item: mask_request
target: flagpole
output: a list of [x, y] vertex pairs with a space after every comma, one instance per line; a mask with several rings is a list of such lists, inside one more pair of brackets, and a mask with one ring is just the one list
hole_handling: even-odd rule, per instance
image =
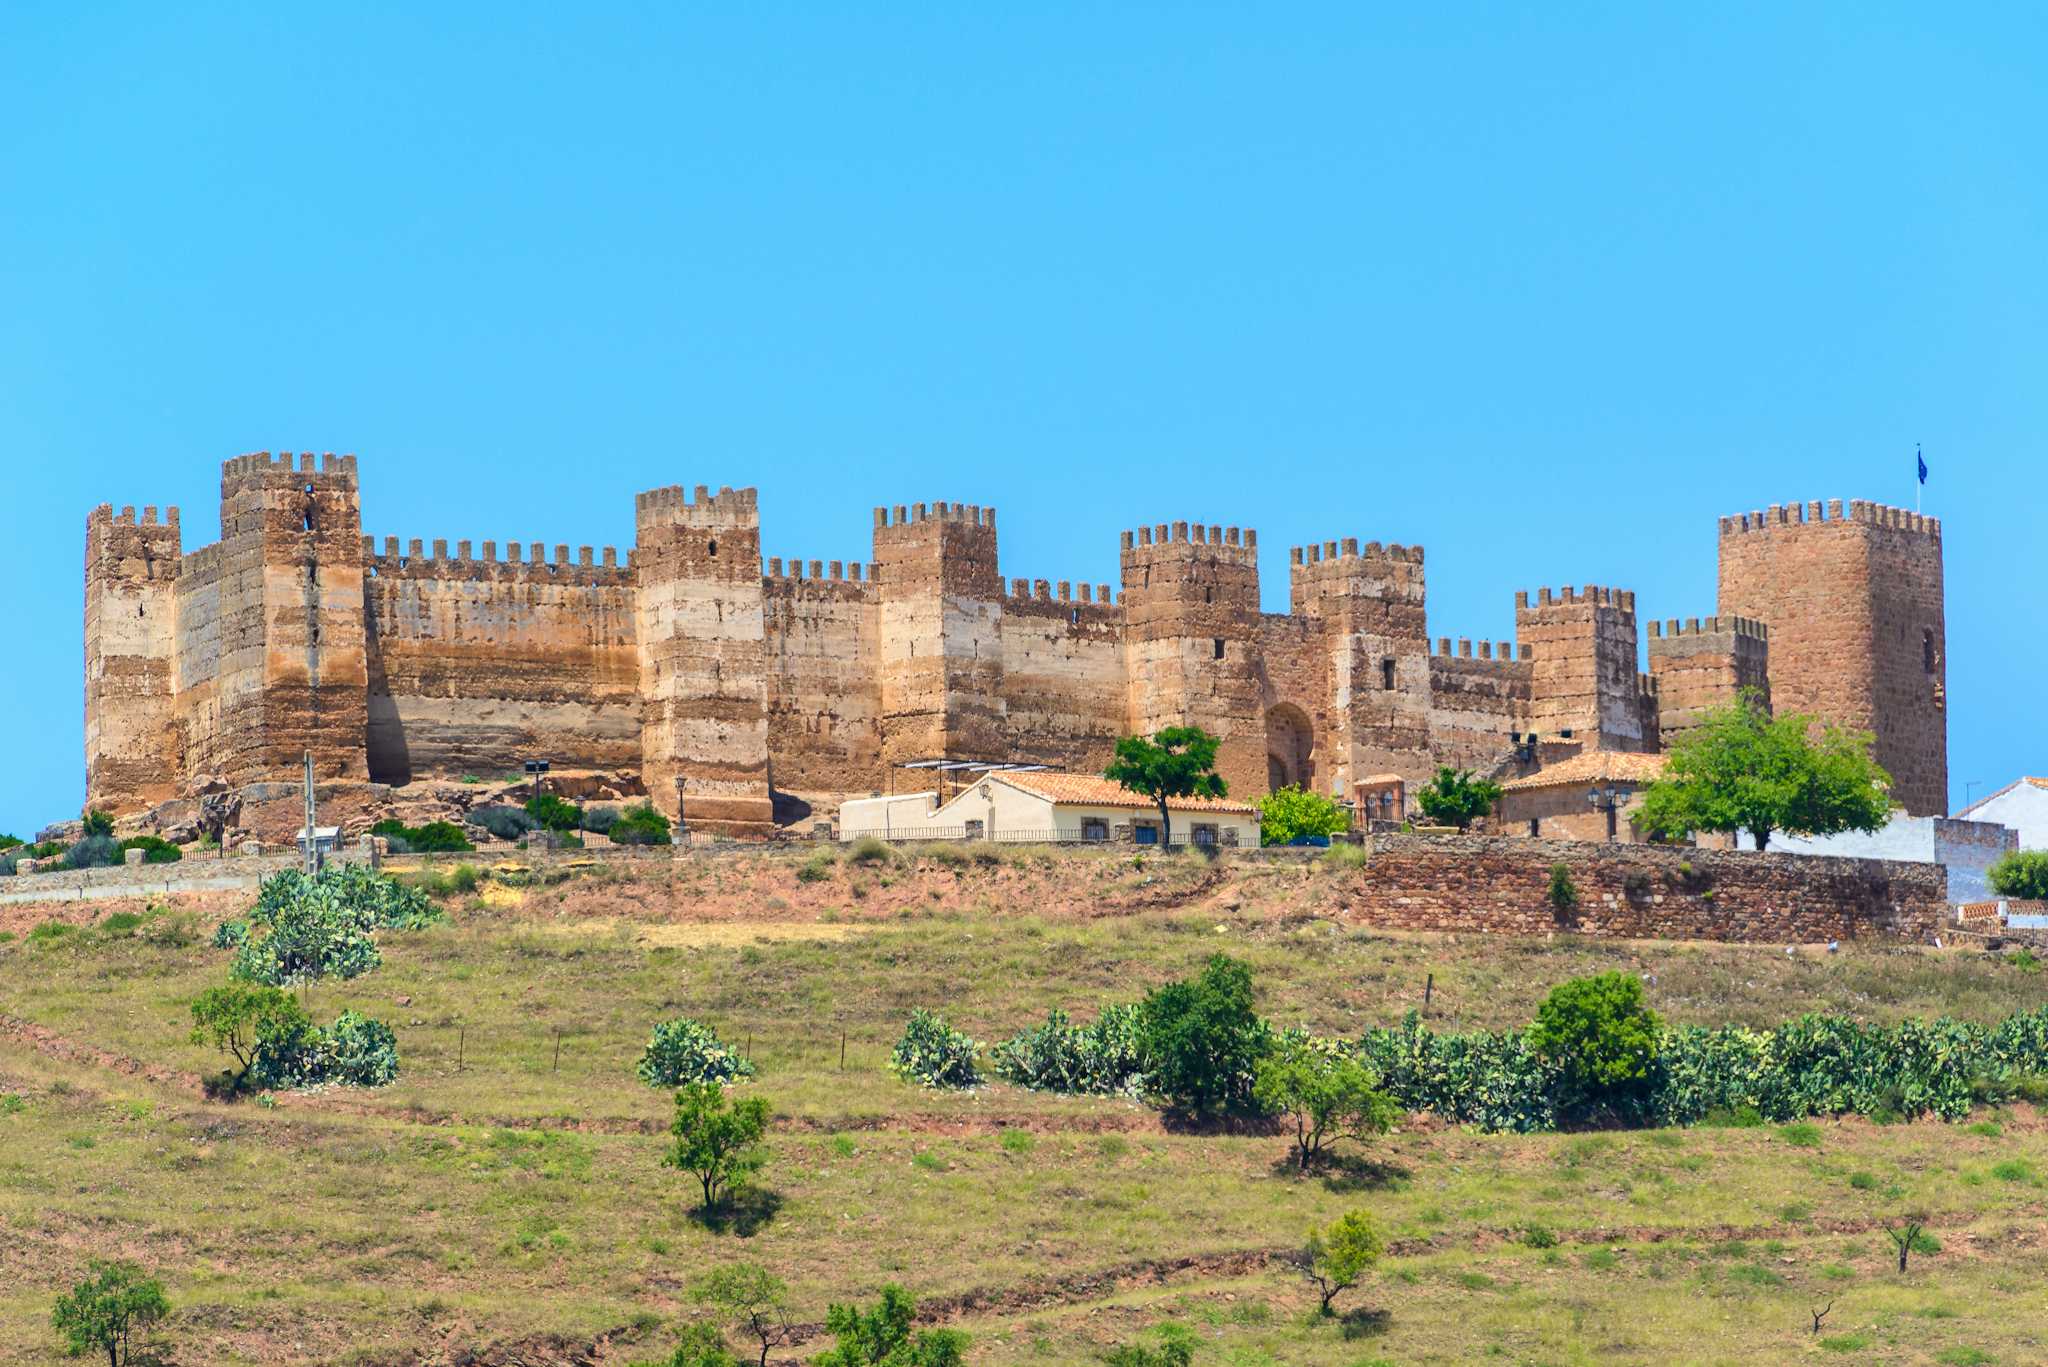
[[1919, 443], [1916, 443], [1916, 467], [1915, 508], [1916, 516], [1921, 514], [1921, 499], [1924, 486], [1924, 478], [1919, 472], [1924, 466], [1924, 457]]

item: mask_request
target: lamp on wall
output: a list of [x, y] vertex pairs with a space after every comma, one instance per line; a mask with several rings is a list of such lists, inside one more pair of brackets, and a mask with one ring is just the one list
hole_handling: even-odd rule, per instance
[[1630, 790], [1611, 784], [1603, 788], [1597, 784], [1587, 792], [1588, 803], [1596, 810], [1605, 811], [1607, 819], [1607, 840], [1616, 839], [1618, 826], [1618, 812], [1630, 796]]

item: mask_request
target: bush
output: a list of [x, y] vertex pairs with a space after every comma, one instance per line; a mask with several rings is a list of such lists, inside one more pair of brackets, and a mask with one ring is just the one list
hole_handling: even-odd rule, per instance
[[1160, 1342], [1156, 1349], [1140, 1345], [1125, 1345], [1106, 1354], [1102, 1360], [1106, 1367], [1191, 1367], [1197, 1342], [1192, 1333], [1183, 1326], [1169, 1323], [1158, 1327]]
[[1325, 837], [1343, 833], [1350, 828], [1350, 814], [1332, 799], [1296, 786], [1282, 787], [1257, 800], [1261, 829], [1261, 845], [1282, 846], [1307, 837]]
[[899, 1286], [890, 1283], [882, 1288], [878, 1305], [865, 1313], [858, 1306], [829, 1304], [825, 1328], [836, 1338], [835, 1346], [810, 1360], [814, 1367], [962, 1367], [968, 1336], [951, 1329], [924, 1330], [912, 1338], [910, 1331], [915, 1315], [915, 1301]]
[[1363, 845], [1345, 844], [1333, 844], [1321, 857], [1321, 862], [1324, 867], [1333, 871], [1345, 871], [1363, 869], [1369, 863], [1369, 853]]
[[736, 1050], [724, 1044], [713, 1029], [692, 1018], [681, 1017], [657, 1023], [637, 1066], [637, 1075], [650, 1086], [671, 1087], [686, 1083], [727, 1083], [754, 1076], [756, 1067]]
[[1539, 1008], [1528, 1037], [1532, 1050], [1556, 1066], [1568, 1109], [1611, 1109], [1636, 1114], [1657, 1059], [1660, 1025], [1657, 1015], [1644, 1005], [1641, 980], [1626, 972], [1612, 972], [1570, 980], [1554, 988]]
[[1987, 882], [1993, 892], [2003, 897], [2036, 900], [2048, 899], [2048, 850], [2013, 850], [2001, 856], [1986, 873]]
[[990, 1058], [996, 1075], [1013, 1084], [1036, 1090], [1064, 1093], [1135, 1095], [1142, 1087], [1141, 1010], [1136, 1004], [1107, 1006], [1090, 1026], [1074, 1026], [1065, 1012], [1054, 1009], [1044, 1024], [1021, 1032], [993, 1047]]
[[13, 850], [25, 844], [20, 838], [8, 833], [0, 833], [0, 852]]
[[250, 1071], [260, 1042], [283, 1033], [295, 1034], [303, 1027], [311, 1027], [303, 1010], [290, 994], [273, 986], [232, 981], [201, 993], [191, 1004], [190, 1011], [194, 1024], [188, 1040], [195, 1045], [209, 1045], [226, 1053], [236, 1061], [232, 1088], [237, 1090]]
[[584, 831], [601, 834], [607, 834], [618, 820], [619, 812], [617, 808], [610, 806], [593, 806], [584, 809], [580, 824]]
[[537, 822], [523, 809], [506, 806], [486, 806], [472, 810], [467, 819], [469, 824], [484, 830], [497, 839], [511, 841], [519, 839], [535, 828]]
[[1141, 1008], [1140, 1033], [1148, 1091], [1171, 1107], [1195, 1113], [1252, 1111], [1254, 1070], [1271, 1046], [1271, 1031], [1253, 1011], [1250, 971], [1244, 963], [1217, 953], [1196, 978], [1162, 986], [1147, 996]]
[[77, 870], [116, 865], [122, 862], [121, 846], [109, 835], [91, 834], [70, 845], [65, 855], [65, 867]]
[[110, 814], [103, 810], [94, 809], [86, 812], [82, 819], [82, 834], [86, 837], [111, 837], [114, 831], [114, 821]]
[[421, 827], [410, 827], [395, 819], [387, 819], [370, 826], [369, 834], [387, 839], [393, 853], [469, 852], [475, 848], [461, 827], [448, 821], [432, 821]]
[[141, 849], [145, 851], [145, 864], [161, 864], [179, 861], [183, 856], [179, 847], [156, 835], [140, 835], [119, 841], [119, 849], [124, 853], [130, 849]]
[[303, 1014], [278, 1016], [258, 1040], [245, 1075], [249, 1086], [279, 1090], [326, 1085], [373, 1087], [390, 1083], [398, 1073], [395, 1033], [386, 1023], [346, 1010], [325, 1030], [313, 1025]]
[[631, 845], [671, 845], [671, 824], [667, 818], [651, 806], [643, 804], [626, 809], [613, 824], [608, 833], [615, 843]]
[[1579, 894], [1571, 877], [1569, 868], [1564, 862], [1555, 862], [1550, 869], [1547, 897], [1554, 911], [1560, 916], [1566, 916], [1579, 905]]
[[983, 1080], [977, 1063], [981, 1044], [952, 1027], [941, 1017], [921, 1008], [912, 1013], [903, 1036], [894, 1047], [891, 1066], [897, 1074], [907, 1080], [938, 1088], [964, 1088], [978, 1085]]
[[542, 828], [553, 831], [566, 832], [578, 829], [583, 816], [583, 808], [555, 795], [542, 793], [524, 803], [524, 810]]
[[0, 876], [15, 876], [18, 872], [18, 863], [17, 856], [12, 853], [0, 855]]
[[832, 851], [822, 849], [814, 853], [796, 868], [796, 876], [799, 882], [810, 883], [828, 880], [836, 864], [836, 859]]
[[1490, 813], [1500, 799], [1502, 791], [1499, 785], [1463, 770], [1442, 766], [1430, 781], [1415, 792], [1417, 806], [1432, 822], [1465, 830], [1472, 821]]
[[238, 949], [231, 973], [239, 979], [290, 987], [326, 977], [351, 978], [374, 969], [382, 960], [373, 936], [379, 929], [417, 929], [444, 919], [445, 914], [421, 892], [358, 864], [329, 865], [310, 878], [298, 870], [284, 870], [263, 881], [255, 907], [241, 926], [224, 925], [216, 931], [214, 945]]

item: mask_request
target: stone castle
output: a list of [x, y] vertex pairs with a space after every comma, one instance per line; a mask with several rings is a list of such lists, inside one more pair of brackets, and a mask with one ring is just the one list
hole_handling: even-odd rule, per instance
[[1945, 648], [1940, 523], [1863, 501], [1781, 505], [1720, 519], [1718, 616], [1649, 623], [1643, 671], [1634, 593], [1604, 586], [1517, 593], [1513, 644], [1429, 636], [1422, 547], [1342, 539], [1290, 551], [1290, 612], [1261, 612], [1255, 532], [1179, 521], [1123, 532], [1119, 586], [1001, 577], [993, 508], [944, 503], [875, 509], [869, 561], [764, 558], [755, 490], [662, 488], [638, 495], [631, 552], [521, 544], [376, 541], [362, 534], [355, 457], [259, 453], [223, 463], [219, 543], [185, 551], [176, 510], [97, 507], [86, 522], [85, 738], [89, 804], [125, 815], [199, 790], [297, 778], [307, 751], [322, 782], [388, 784], [517, 770], [523, 761], [633, 774], [655, 804], [695, 829], [758, 834], [774, 829], [773, 792], [862, 793], [885, 787], [891, 766], [928, 758], [1020, 762], [1099, 771], [1119, 735], [1192, 722], [1222, 737], [1220, 770], [1240, 796], [1295, 782], [1342, 796], [1370, 776], [1426, 777], [1440, 762], [1505, 774], [1584, 750], [1656, 751], [1708, 709], [1753, 686], [1784, 708], [1869, 731], [1899, 800], [1913, 815], [1946, 812]]

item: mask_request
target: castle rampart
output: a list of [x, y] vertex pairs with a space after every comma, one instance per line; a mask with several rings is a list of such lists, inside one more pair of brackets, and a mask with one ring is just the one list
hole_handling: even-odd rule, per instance
[[950, 501], [874, 508], [870, 555], [763, 557], [756, 491], [673, 486], [637, 495], [632, 548], [362, 535], [354, 457], [258, 454], [223, 464], [221, 542], [185, 552], [175, 510], [99, 507], [88, 517], [86, 579], [87, 770], [92, 803], [130, 812], [217, 780], [233, 785], [295, 777], [308, 749], [323, 779], [394, 783], [514, 770], [525, 759], [610, 773], [693, 826], [750, 833], [773, 829], [774, 792], [866, 792], [886, 787], [891, 765], [930, 759], [1010, 761], [1099, 770], [1120, 735], [1191, 722], [1220, 737], [1220, 770], [1240, 795], [1294, 782], [1343, 796], [1359, 778], [1390, 771], [1420, 782], [1441, 762], [1497, 773], [1583, 748], [1653, 750], [1743, 688], [1879, 734], [1879, 751], [1914, 802], [1929, 802], [1945, 776], [1939, 522], [1869, 503], [1790, 505], [1720, 519], [1722, 616], [1650, 623], [1646, 673], [1641, 673], [1634, 594], [1601, 586], [1517, 594], [1514, 642], [1429, 636], [1423, 547], [1342, 537], [1290, 550], [1288, 613], [1262, 612], [1255, 530], [1190, 520], [1136, 526], [1120, 536], [1119, 582], [1001, 576], [994, 508]]

